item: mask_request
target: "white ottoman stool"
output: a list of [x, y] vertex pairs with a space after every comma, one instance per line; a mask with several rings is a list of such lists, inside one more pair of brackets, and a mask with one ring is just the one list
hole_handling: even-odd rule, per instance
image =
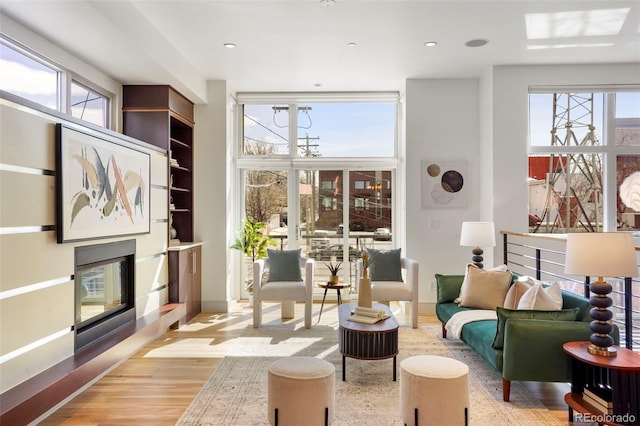
[[400, 402], [401, 414], [405, 425], [413, 426], [424, 425], [434, 426], [441, 425], [445, 426], [468, 425], [469, 394], [468, 379], [468, 365], [451, 358], [427, 355], [420, 355], [404, 359], [400, 364]]
[[334, 365], [322, 359], [311, 357], [288, 357], [277, 360], [269, 367], [268, 376], [268, 418], [271, 426], [328, 425], [333, 423], [335, 403], [335, 369]]

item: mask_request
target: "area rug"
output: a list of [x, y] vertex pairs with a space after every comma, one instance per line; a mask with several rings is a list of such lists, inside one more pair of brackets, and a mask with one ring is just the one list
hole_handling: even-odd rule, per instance
[[[336, 369], [336, 401], [334, 425], [347, 426], [374, 425], [403, 425], [399, 412], [399, 382], [392, 382], [392, 360], [367, 361], [346, 358], [346, 382], [342, 381], [342, 358], [337, 347], [337, 324], [321, 324], [309, 329], [282, 326], [265, 326], [257, 329], [249, 328], [235, 342], [226, 356], [178, 422], [179, 425], [268, 425], [267, 412], [267, 369], [276, 359], [293, 355], [318, 357], [333, 363]], [[424, 354], [447, 356], [458, 359], [470, 366], [470, 425], [558, 425], [563, 424], [523, 387], [514, 381], [511, 388], [511, 402], [502, 402], [502, 378], [460, 340], [440, 338], [440, 326], [422, 326], [417, 329], [401, 327], [399, 333], [398, 378], [400, 361], [409, 356]]]

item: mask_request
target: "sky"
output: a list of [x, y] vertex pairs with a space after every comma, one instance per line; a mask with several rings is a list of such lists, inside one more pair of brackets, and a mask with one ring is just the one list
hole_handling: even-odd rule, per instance
[[[299, 104], [311, 109], [298, 111], [298, 145], [306, 145], [308, 137], [310, 155], [318, 155], [322, 157], [394, 157], [396, 107], [394, 103], [315, 103], [313, 104]], [[254, 139], [276, 144], [283, 149], [287, 146], [289, 111], [274, 111], [271, 105], [245, 105], [245, 114], [249, 116], [245, 121], [245, 136]]]

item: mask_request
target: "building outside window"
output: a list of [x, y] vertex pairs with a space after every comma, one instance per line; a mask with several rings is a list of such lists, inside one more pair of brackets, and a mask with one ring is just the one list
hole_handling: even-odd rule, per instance
[[529, 96], [530, 106], [529, 185], [529, 222], [530, 232], [547, 233], [622, 231], [640, 230], [640, 157], [638, 151], [640, 144], [640, 91], [621, 91], [576, 93], [565, 91], [533, 90]]

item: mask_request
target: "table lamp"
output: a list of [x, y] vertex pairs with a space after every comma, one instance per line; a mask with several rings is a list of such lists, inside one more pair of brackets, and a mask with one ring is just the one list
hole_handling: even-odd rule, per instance
[[483, 249], [480, 247], [492, 247], [496, 245], [494, 223], [492, 222], [463, 222], [462, 227], [460, 241], [460, 246], [468, 246], [475, 247], [472, 251], [473, 256], [472, 257], [473, 263], [480, 268], [483, 268]]
[[608, 296], [612, 289], [611, 285], [604, 281], [603, 277], [633, 277], [638, 276], [638, 265], [635, 253], [634, 243], [630, 233], [613, 232], [611, 233], [570, 233], [567, 237], [565, 269], [565, 273], [587, 277], [597, 276], [597, 281], [591, 282], [589, 288], [591, 293], [590, 302], [594, 307], [589, 311], [593, 320], [590, 324], [590, 328], [593, 333], [590, 337], [589, 353], [604, 356], [616, 357], [616, 349], [612, 347], [614, 339], [609, 335], [613, 329], [612, 321], [613, 313], [609, 308], [612, 304], [612, 299]]

